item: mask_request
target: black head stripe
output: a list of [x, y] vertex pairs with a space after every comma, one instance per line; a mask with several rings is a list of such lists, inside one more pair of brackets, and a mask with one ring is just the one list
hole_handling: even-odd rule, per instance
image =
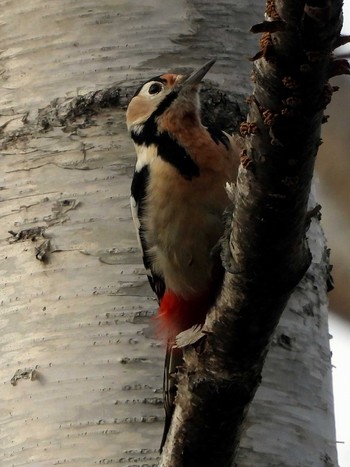
[[157, 133], [157, 126], [155, 120], [150, 117], [142, 126], [138, 131], [131, 130], [131, 136], [134, 142], [139, 145], [144, 145], [147, 147], [151, 145], [156, 143]]
[[133, 140], [136, 144], [149, 146], [157, 143], [157, 132], [158, 130], [156, 122], [157, 117], [161, 116], [165, 111], [177, 97], [178, 93], [173, 91], [168, 94], [158, 106], [148, 119], [143, 125], [140, 131], [131, 131], [131, 136]]
[[[194, 177], [199, 176], [199, 168], [187, 152], [184, 147], [180, 145], [177, 141], [172, 138], [168, 132], [159, 133], [156, 119], [162, 115], [167, 110], [177, 97], [178, 93], [175, 91], [171, 91], [160, 103], [156, 109], [138, 131], [131, 130], [131, 136], [134, 142], [139, 145], [144, 145], [147, 147], [154, 143], [158, 149], [158, 155], [165, 161], [174, 166], [183, 177], [190, 180]], [[159, 81], [163, 81], [160, 77]]]
[[[183, 177], [190, 180], [194, 177], [196, 177], [200, 174], [198, 165], [193, 160], [187, 152], [184, 147], [171, 137], [167, 131], [156, 135], [154, 132], [147, 133], [143, 131], [140, 133], [132, 133], [133, 140], [138, 144], [146, 144], [145, 140], [150, 144], [156, 144], [158, 151], [158, 155], [165, 161], [174, 166]], [[132, 185], [132, 193], [136, 201], [138, 201], [137, 196], [141, 196], [139, 187], [141, 180], [146, 174], [146, 166], [139, 172], [135, 172], [134, 179]], [[147, 177], [148, 175], [148, 168], [147, 170]]]
[[155, 119], [160, 116], [169, 108], [172, 103], [178, 96], [178, 92], [174, 91], [171, 91], [160, 103], [156, 109], [152, 114], [150, 118], [154, 118]]

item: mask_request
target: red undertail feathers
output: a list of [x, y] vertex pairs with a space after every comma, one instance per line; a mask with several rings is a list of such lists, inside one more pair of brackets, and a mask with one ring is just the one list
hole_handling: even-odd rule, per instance
[[186, 299], [167, 289], [165, 292], [160, 304], [157, 317], [159, 333], [162, 335], [175, 338], [176, 335], [185, 330], [197, 324], [203, 324], [207, 313], [212, 303], [212, 301], [208, 295]]

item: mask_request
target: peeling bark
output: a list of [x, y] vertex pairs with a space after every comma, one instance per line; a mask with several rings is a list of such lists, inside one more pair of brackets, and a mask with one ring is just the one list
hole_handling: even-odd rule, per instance
[[[229, 467], [235, 458], [247, 412], [261, 379], [261, 372], [273, 333], [290, 296], [310, 265], [311, 259], [304, 235], [308, 227], [307, 208], [315, 158], [320, 142], [320, 132], [324, 109], [330, 100], [332, 91], [327, 79], [334, 74], [329, 71], [335, 64], [332, 54], [340, 35], [342, 1], [310, 6], [301, 1], [277, 1], [267, 3], [267, 14], [277, 27], [264, 23], [252, 30], [264, 33], [261, 42], [261, 53], [255, 57], [254, 78], [255, 85], [247, 121], [240, 129], [245, 141], [243, 154], [246, 168], [242, 167], [239, 173], [234, 203], [234, 209], [226, 265], [229, 261], [221, 295], [206, 322], [203, 337], [196, 346], [185, 349], [185, 363], [178, 380], [178, 394], [173, 422], [160, 466], [220, 465]], [[247, 165], [247, 158], [252, 162]]]
[[[153, 335], [152, 320], [156, 306], [145, 276], [129, 211], [129, 190], [135, 156], [131, 142], [126, 132], [123, 108], [140, 81], [152, 75], [179, 67], [194, 67], [213, 55], [219, 57], [211, 78], [221, 89], [204, 86], [203, 98], [209, 109], [216, 107], [215, 120], [219, 126], [234, 129], [241, 120], [234, 98], [241, 103], [250, 88], [248, 56], [254, 52], [247, 33], [261, 7], [258, 2], [225, 0], [219, 3], [197, 0], [187, 2], [151, 1], [145, 3], [85, 0], [54, 2], [42, 0], [7, 0], [2, 9], [1, 95], [0, 132], [1, 139], [0, 226], [1, 284], [0, 339], [0, 463], [5, 467], [22, 464], [37, 466], [60, 464], [79, 466], [110, 464], [141, 466], [157, 464], [159, 443], [164, 420], [161, 393], [164, 347]], [[237, 460], [239, 467], [265, 467], [273, 462], [290, 467], [336, 464], [325, 288], [327, 265], [323, 237], [314, 219], [308, 242], [313, 245], [313, 265], [299, 286], [272, 341], [261, 385], [252, 404]], [[216, 370], [228, 395], [230, 390], [231, 359]], [[215, 442], [212, 428], [203, 444]], [[47, 254], [44, 262], [35, 257], [43, 251]], [[217, 410], [226, 418], [218, 400]], [[245, 356], [245, 342], [239, 354]], [[48, 240], [49, 248], [39, 249]], [[219, 456], [212, 465], [221, 465]], [[222, 303], [231, 298], [223, 294]], [[250, 333], [259, 334], [253, 325]], [[195, 376], [189, 375], [196, 387]]]

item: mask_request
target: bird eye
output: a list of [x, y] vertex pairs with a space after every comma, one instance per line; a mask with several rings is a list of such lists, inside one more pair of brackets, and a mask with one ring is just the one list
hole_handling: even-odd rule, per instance
[[162, 85], [159, 83], [154, 83], [149, 87], [148, 92], [150, 95], [159, 93], [162, 89]]

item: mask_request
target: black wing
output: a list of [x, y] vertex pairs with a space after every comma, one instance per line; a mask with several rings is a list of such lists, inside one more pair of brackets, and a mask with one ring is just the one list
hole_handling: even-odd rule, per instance
[[211, 137], [216, 144], [222, 143], [226, 148], [227, 149], [229, 149], [230, 145], [230, 140], [227, 134], [223, 131], [222, 130], [215, 127], [207, 127], [207, 131], [208, 131]]
[[[131, 188], [131, 197], [130, 199], [131, 211], [137, 234], [139, 244], [143, 257], [143, 261], [147, 274], [149, 282], [158, 299], [159, 303], [165, 292], [165, 284], [163, 278], [154, 272], [152, 265], [152, 261], [148, 253], [148, 247], [145, 234], [145, 227], [144, 222], [145, 214], [146, 192], [149, 176], [149, 167], [145, 164], [139, 171], [135, 170]], [[182, 364], [182, 350], [173, 348], [174, 342], [168, 340], [166, 352], [163, 379], [163, 391], [165, 414], [165, 424], [160, 449], [161, 452], [168, 433], [174, 408], [174, 401], [176, 394], [176, 377], [177, 367]]]
[[159, 302], [164, 294], [165, 288], [164, 281], [162, 277], [155, 273], [152, 267], [152, 261], [148, 252], [148, 247], [145, 235], [145, 226], [144, 224], [145, 208], [146, 188], [148, 183], [149, 175], [149, 170], [148, 165], [144, 165], [140, 171], [135, 170], [134, 176], [132, 181], [130, 202], [132, 215], [138, 238], [139, 245], [142, 253], [143, 261], [151, 288], [155, 293]]

